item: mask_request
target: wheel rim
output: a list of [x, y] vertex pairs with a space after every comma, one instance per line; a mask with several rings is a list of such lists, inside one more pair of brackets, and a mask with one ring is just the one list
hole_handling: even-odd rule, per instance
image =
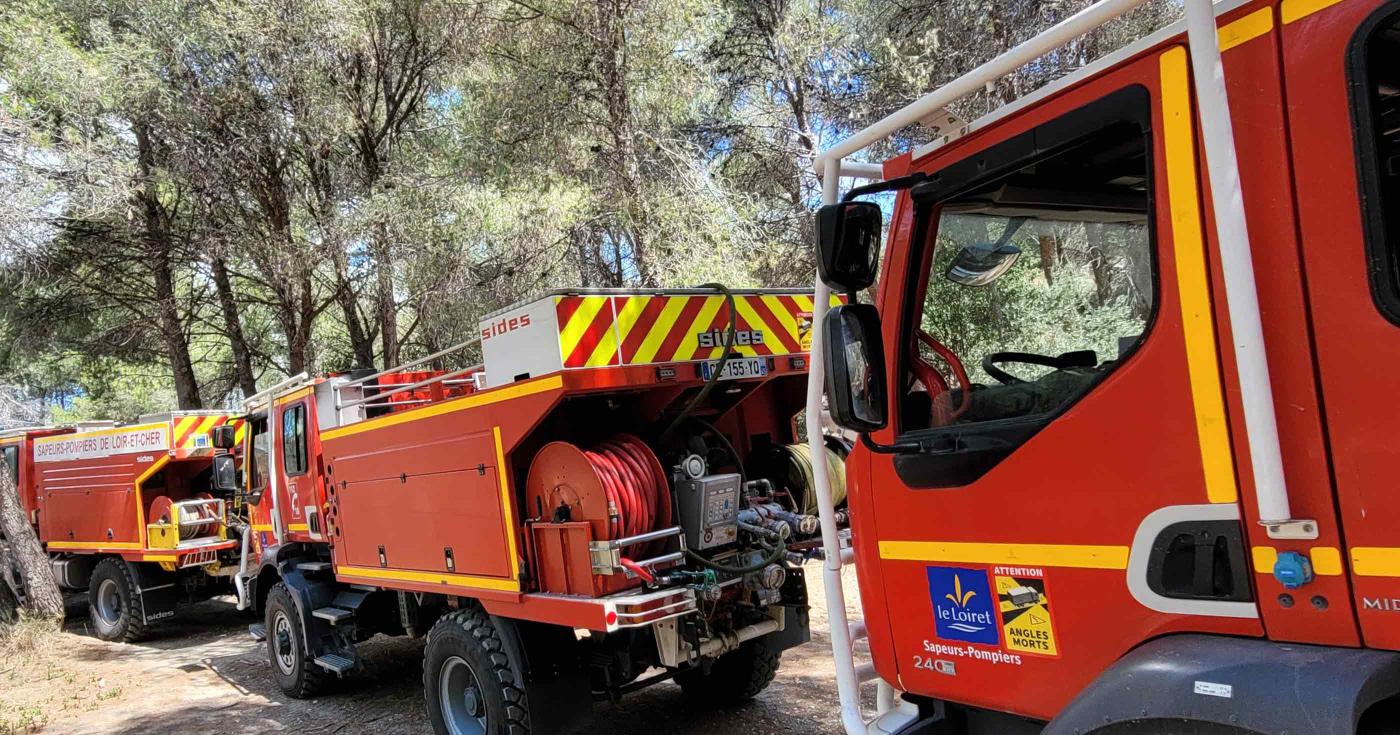
[[285, 613], [279, 610], [274, 613], [273, 628], [273, 634], [270, 639], [274, 659], [280, 671], [285, 675], [290, 675], [294, 672], [295, 664], [295, 643], [290, 619]]
[[112, 579], [104, 579], [99, 585], [95, 601], [94, 600], [99, 621], [110, 627], [117, 625], [121, 618], [123, 606], [119, 588], [117, 582]]
[[452, 735], [484, 735], [487, 730], [487, 709], [484, 696], [475, 673], [463, 657], [453, 656], [444, 663], [439, 674], [439, 700], [444, 722]]

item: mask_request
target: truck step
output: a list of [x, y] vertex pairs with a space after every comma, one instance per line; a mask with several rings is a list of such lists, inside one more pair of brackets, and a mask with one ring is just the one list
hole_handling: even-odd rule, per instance
[[321, 667], [337, 674], [343, 674], [351, 670], [355, 667], [355, 662], [351, 659], [347, 657], [332, 653], [323, 654], [315, 658], [314, 662]]
[[329, 562], [317, 561], [311, 562], [301, 562], [296, 565], [298, 570], [312, 573], [326, 571], [333, 567]]
[[264, 624], [258, 623], [248, 625], [248, 634], [257, 642], [264, 642], [266, 639], [266, 628]]
[[348, 585], [353, 589], [368, 592], [377, 592], [380, 588], [373, 585], [357, 584]]
[[322, 607], [313, 611], [313, 616], [320, 619], [328, 621], [334, 626], [352, 617], [354, 612], [338, 607]]
[[339, 591], [330, 606], [352, 611], [358, 610], [361, 604], [371, 593], [359, 590], [352, 589]]

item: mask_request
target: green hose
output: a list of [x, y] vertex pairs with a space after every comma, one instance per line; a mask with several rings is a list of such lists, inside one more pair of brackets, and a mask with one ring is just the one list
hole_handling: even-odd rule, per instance
[[[818, 514], [817, 497], [813, 489], [816, 485], [809, 446], [805, 443], [788, 445], [783, 448], [788, 461], [789, 486], [804, 488], [801, 512], [808, 515]], [[844, 462], [840, 456], [829, 447], [824, 447], [824, 453], [832, 496], [833, 506], [839, 506], [845, 502], [847, 495], [847, 489]]]

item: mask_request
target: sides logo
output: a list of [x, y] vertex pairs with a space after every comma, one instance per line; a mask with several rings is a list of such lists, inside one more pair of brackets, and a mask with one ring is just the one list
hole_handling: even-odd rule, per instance
[[992, 645], [1000, 644], [999, 630], [994, 609], [996, 596], [991, 593], [987, 572], [981, 569], [929, 566], [927, 570], [930, 595], [933, 606], [937, 636], [945, 639]]

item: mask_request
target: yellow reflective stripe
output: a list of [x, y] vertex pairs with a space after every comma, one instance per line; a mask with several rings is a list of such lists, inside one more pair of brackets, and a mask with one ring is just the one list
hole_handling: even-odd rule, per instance
[[561, 359], [566, 361], [579, 344], [587, 330], [606, 301], [606, 297], [573, 297], [581, 299], [580, 304], [571, 316], [567, 324], [562, 326], [560, 332], [560, 339]]
[[610, 316], [607, 330], [601, 335], [597, 344], [585, 364], [589, 367], [599, 367], [609, 365], [617, 355], [619, 344], [617, 335], [616, 314], [614, 310], [612, 299], [604, 297], [604, 304], [602, 308], [607, 310]]
[[309, 386], [278, 397], [274, 401], [274, 405], [280, 405], [298, 400], [313, 393], [315, 386]]
[[1275, 548], [1268, 546], [1255, 546], [1252, 550], [1253, 565], [1256, 572], [1264, 574], [1271, 574], [1277, 560], [1277, 552]]
[[795, 344], [800, 344], [799, 327], [796, 317], [789, 310], [776, 296], [762, 295], [760, 299], [780, 323]]
[[309, 524], [298, 524], [294, 523], [288, 525], [288, 531], [299, 532], [309, 532]]
[[1339, 3], [1342, 0], [1283, 0], [1280, 6], [1281, 19], [1284, 24], [1289, 24]]
[[1129, 546], [995, 543], [919, 541], [880, 541], [879, 546], [881, 559], [926, 562], [967, 563], [1124, 570], [1128, 567]]
[[703, 305], [684, 333], [684, 337], [673, 356], [666, 356], [666, 360], [683, 361], [691, 359], [698, 347], [697, 335], [708, 327], [724, 303], [725, 299], [719, 296], [713, 297], [693, 297], [704, 299]]
[[432, 404], [415, 410], [381, 417], [323, 432], [321, 436], [323, 440], [338, 438], [374, 429], [397, 425], [448, 413], [475, 408], [503, 401], [562, 388], [563, 378], [557, 374], [544, 378], [520, 382], [436, 404]]
[[1344, 572], [1340, 552], [1336, 547], [1320, 546], [1309, 549], [1309, 555], [1314, 573], [1321, 576], [1339, 576]]
[[1369, 576], [1400, 577], [1400, 548], [1392, 547], [1352, 547], [1350, 551], [1353, 573], [1358, 576]]
[[516, 541], [516, 530], [514, 521], [505, 461], [501, 433], [499, 426], [493, 426], [493, 438], [495, 449], [500, 495], [512, 577], [518, 579], [519, 575], [519, 565]]
[[1196, 156], [1186, 50], [1178, 46], [1162, 53], [1160, 63], [1166, 168], [1172, 227], [1172, 238], [1191, 389], [1208, 501], [1214, 503], [1234, 503], [1238, 497], [1224, 404], [1202, 228], [1196, 168]]
[[688, 302], [690, 297], [674, 296], [667, 297], [667, 301], [661, 312], [642, 343], [632, 361], [635, 364], [652, 362], [660, 348], [673, 329], [677, 327], [680, 314]]
[[615, 321], [619, 345], [624, 343], [637, 325], [639, 318], [652, 299], [659, 297], [647, 296], [634, 296], [627, 299], [623, 307], [616, 312]]
[[343, 566], [337, 566], [336, 571], [337, 577], [351, 577], [367, 579], [438, 584], [456, 587], [515, 592], [520, 590], [518, 582], [504, 579], [463, 575]]
[[1266, 7], [1245, 16], [1220, 28], [1218, 32], [1220, 51], [1225, 51], [1267, 34], [1274, 29], [1273, 9]]
[[109, 542], [87, 541], [51, 541], [46, 544], [47, 548], [52, 549], [75, 550], [92, 550], [96, 551], [113, 549], [118, 550], [143, 549], [142, 543], [130, 542]]
[[34, 439], [35, 444], [71, 440], [77, 438], [84, 438], [125, 433], [135, 433], [157, 428], [164, 430], [167, 435], [167, 445], [171, 438], [169, 434], [171, 427], [170, 422], [154, 422], [145, 424], [129, 425], [100, 430], [73, 432], [42, 437]]

